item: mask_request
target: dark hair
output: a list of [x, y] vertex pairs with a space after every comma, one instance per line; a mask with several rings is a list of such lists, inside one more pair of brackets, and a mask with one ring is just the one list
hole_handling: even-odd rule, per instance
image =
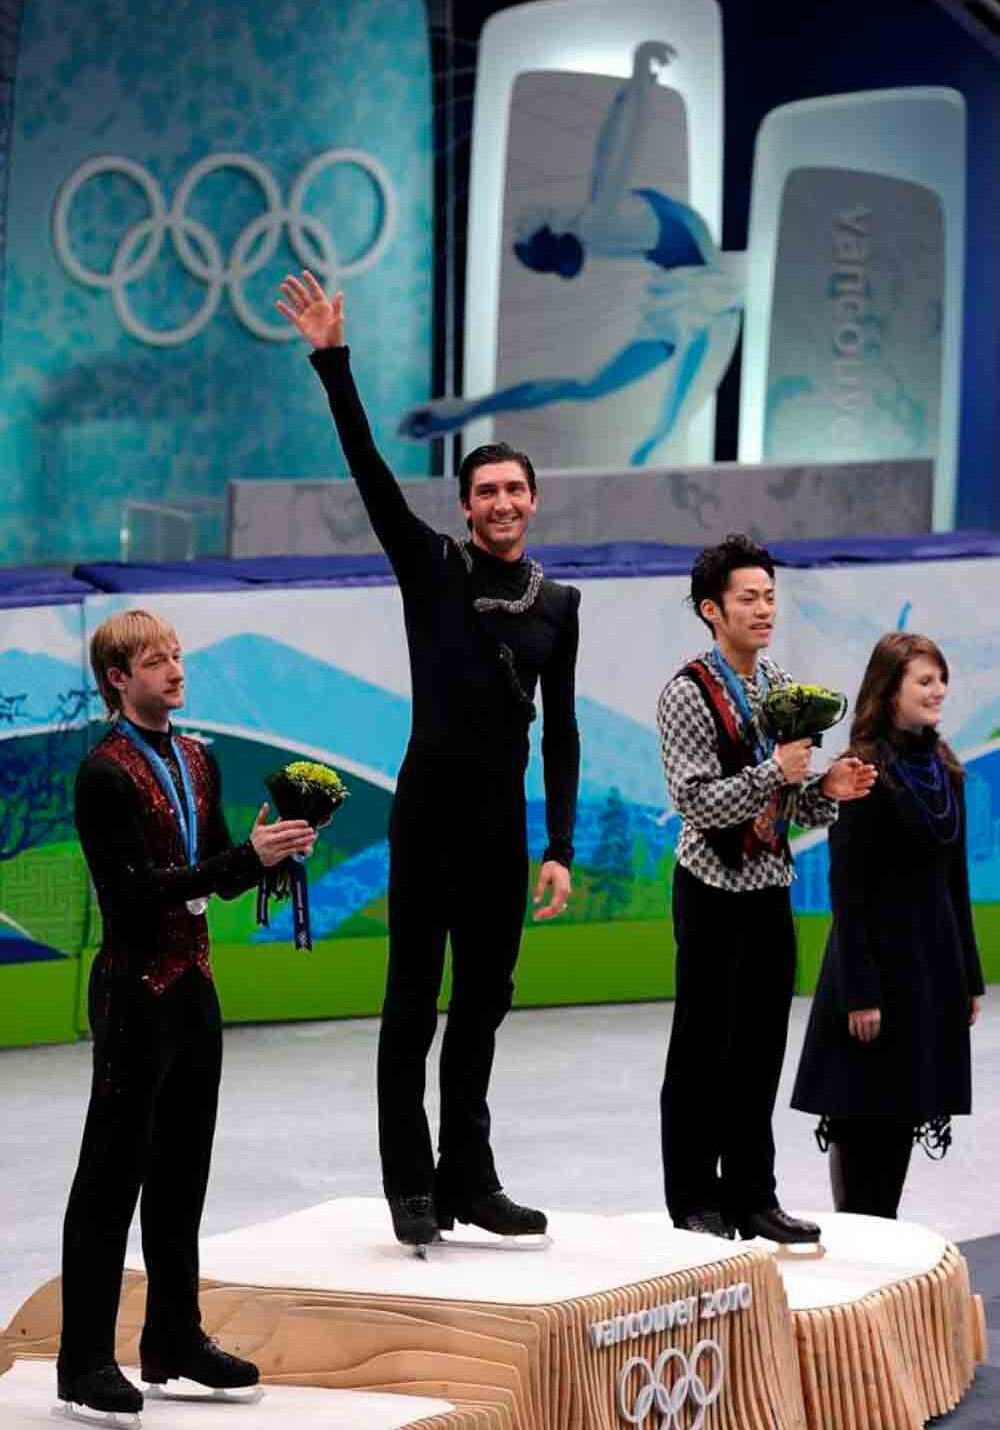
[[706, 548], [700, 552], [692, 567], [691, 576], [690, 602], [696, 614], [712, 630], [712, 625], [701, 613], [702, 601], [710, 600], [723, 607], [723, 596], [732, 572], [739, 569], [752, 568], [763, 568], [773, 580], [775, 572], [773, 560], [767, 549], [754, 543], [748, 536], [741, 534], [729, 534], [722, 543]]
[[515, 462], [521, 467], [533, 497], [537, 492], [536, 476], [532, 463], [525, 453], [515, 449], [505, 442], [480, 445], [465, 455], [460, 466], [458, 477], [460, 499], [463, 505], [468, 505], [471, 489], [473, 474], [481, 467], [504, 462]]
[[[927, 657], [937, 664], [946, 684], [949, 679], [949, 666], [939, 647], [927, 636], [895, 630], [880, 638], [872, 651], [857, 696], [850, 734], [850, 748], [852, 753], [884, 770], [886, 763], [885, 744], [891, 742], [894, 730], [894, 703], [908, 665], [917, 657]], [[955, 782], [964, 777], [964, 771], [956, 755], [943, 740], [939, 740], [936, 748]]]

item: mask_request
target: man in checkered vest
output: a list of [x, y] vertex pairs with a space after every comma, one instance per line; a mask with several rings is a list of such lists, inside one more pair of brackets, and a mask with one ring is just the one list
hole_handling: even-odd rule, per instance
[[784, 1054], [795, 970], [795, 938], [789, 890], [793, 872], [787, 829], [781, 817], [782, 791], [798, 786], [796, 822], [807, 827], [829, 826], [836, 818], [837, 801], [864, 796], [874, 779], [874, 770], [853, 758], [838, 759], [822, 776], [810, 774], [811, 740], [774, 745], [762, 732], [758, 711], [771, 688], [790, 683], [790, 677], [764, 654], [773, 634], [776, 606], [774, 564], [768, 551], [738, 534], [700, 553], [692, 569], [690, 604], [712, 633], [714, 645], [669, 680], [658, 701], [658, 726], [667, 785], [673, 805], [682, 818], [672, 898], [676, 953], [676, 1001], [661, 1098], [661, 1132], [667, 1207], [676, 1226], [731, 1238], [737, 1233], [781, 1243], [815, 1243], [820, 1229], [783, 1211], [776, 1195], [772, 1115]]

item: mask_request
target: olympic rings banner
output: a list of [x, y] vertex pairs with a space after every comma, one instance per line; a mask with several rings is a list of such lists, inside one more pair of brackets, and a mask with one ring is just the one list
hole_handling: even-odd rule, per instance
[[305, 345], [274, 311], [277, 281], [306, 265], [329, 287], [343, 287], [358, 348], [356, 363], [378, 440], [398, 471], [414, 475], [427, 471], [427, 449], [396, 438], [398, 415], [428, 397], [431, 367], [432, 113], [427, 19], [423, 0], [290, 0], [278, 9], [268, 0], [247, 0], [236, 11], [222, 0], [183, 0], [140, 7], [121, 0], [81, 6], [76, 0], [0, 0], [6, 32], [19, 38], [0, 59], [14, 92], [0, 168], [7, 176], [3, 284], [0, 563], [114, 558], [125, 500], [218, 500], [231, 477], [331, 476], [343, 469], [323, 397], [305, 363]]
[[[209, 904], [213, 958], [227, 1018], [260, 1020], [372, 1014], [381, 1006], [385, 963], [388, 812], [410, 724], [410, 689], [400, 598], [395, 586], [93, 596], [78, 604], [2, 611], [0, 645], [0, 1042], [67, 1038], [87, 1022], [77, 991], [86, 987], [87, 956], [99, 942], [99, 920], [72, 825], [72, 780], [86, 745], [101, 736], [96, 701], [87, 699], [86, 643], [96, 624], [125, 604], [149, 606], [175, 623], [185, 646], [188, 696], [180, 727], [210, 743], [222, 770], [227, 819], [235, 838], [244, 838], [265, 795], [264, 777], [297, 756], [331, 762], [352, 791], [344, 811], [323, 835], [309, 864], [313, 952], [296, 954], [288, 903], [274, 907], [269, 929], [256, 928], [254, 895]], [[673, 951], [669, 907], [679, 820], [665, 793], [655, 720], [658, 691], [684, 660], [704, 647], [704, 630], [683, 604], [688, 582], [676, 577], [583, 580], [577, 689], [582, 761], [573, 897], [565, 914], [548, 925], [525, 924], [516, 997], [521, 1005], [649, 1000], [673, 994]], [[777, 659], [800, 679], [820, 681], [855, 696], [868, 655], [879, 634], [896, 627], [929, 632], [941, 643], [952, 669], [944, 729], [965, 762], [970, 883], [986, 977], [1000, 979], [1000, 647], [992, 619], [1000, 562], [958, 561], [780, 572]], [[825, 831], [803, 831], [793, 838], [800, 991], [813, 988], [829, 927], [828, 846]], [[529, 851], [536, 865], [545, 844], [544, 789], [536, 741], [526, 785]], [[816, 768], [844, 748], [845, 725], [828, 734]]]

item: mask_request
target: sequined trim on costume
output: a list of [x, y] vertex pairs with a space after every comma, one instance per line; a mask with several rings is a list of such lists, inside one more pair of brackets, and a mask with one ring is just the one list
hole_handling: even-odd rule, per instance
[[[536, 562], [529, 559], [527, 563], [528, 567], [528, 576], [524, 591], [521, 596], [513, 599], [507, 599], [496, 597], [478, 597], [473, 600], [474, 609], [480, 613], [499, 611], [514, 615], [522, 614], [531, 608], [538, 596], [544, 577], [542, 567]], [[472, 542], [467, 540], [456, 545], [469, 574], [473, 572]]]

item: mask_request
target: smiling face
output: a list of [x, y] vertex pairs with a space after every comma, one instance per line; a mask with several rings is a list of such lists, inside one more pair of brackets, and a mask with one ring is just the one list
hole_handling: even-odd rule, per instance
[[110, 667], [107, 672], [108, 681], [119, 694], [122, 713], [135, 723], [149, 729], [166, 729], [169, 722], [170, 713], [183, 706], [185, 689], [182, 652], [179, 644], [175, 640], [144, 647], [130, 660], [128, 668]]
[[492, 554], [508, 560], [518, 560], [523, 552], [527, 528], [537, 506], [537, 497], [532, 491], [525, 471], [518, 461], [501, 461], [478, 466], [472, 474], [467, 500], [463, 504], [473, 543]]
[[720, 648], [727, 657], [751, 657], [768, 646], [772, 637], [776, 608], [775, 582], [763, 567], [741, 567], [730, 572], [720, 603], [710, 599], [701, 601], [700, 613], [711, 625]]
[[948, 681], [939, 663], [928, 655], [917, 655], [907, 662], [893, 704], [893, 719], [898, 728], [915, 732], [937, 725], [941, 721], [943, 703], [948, 689]]

